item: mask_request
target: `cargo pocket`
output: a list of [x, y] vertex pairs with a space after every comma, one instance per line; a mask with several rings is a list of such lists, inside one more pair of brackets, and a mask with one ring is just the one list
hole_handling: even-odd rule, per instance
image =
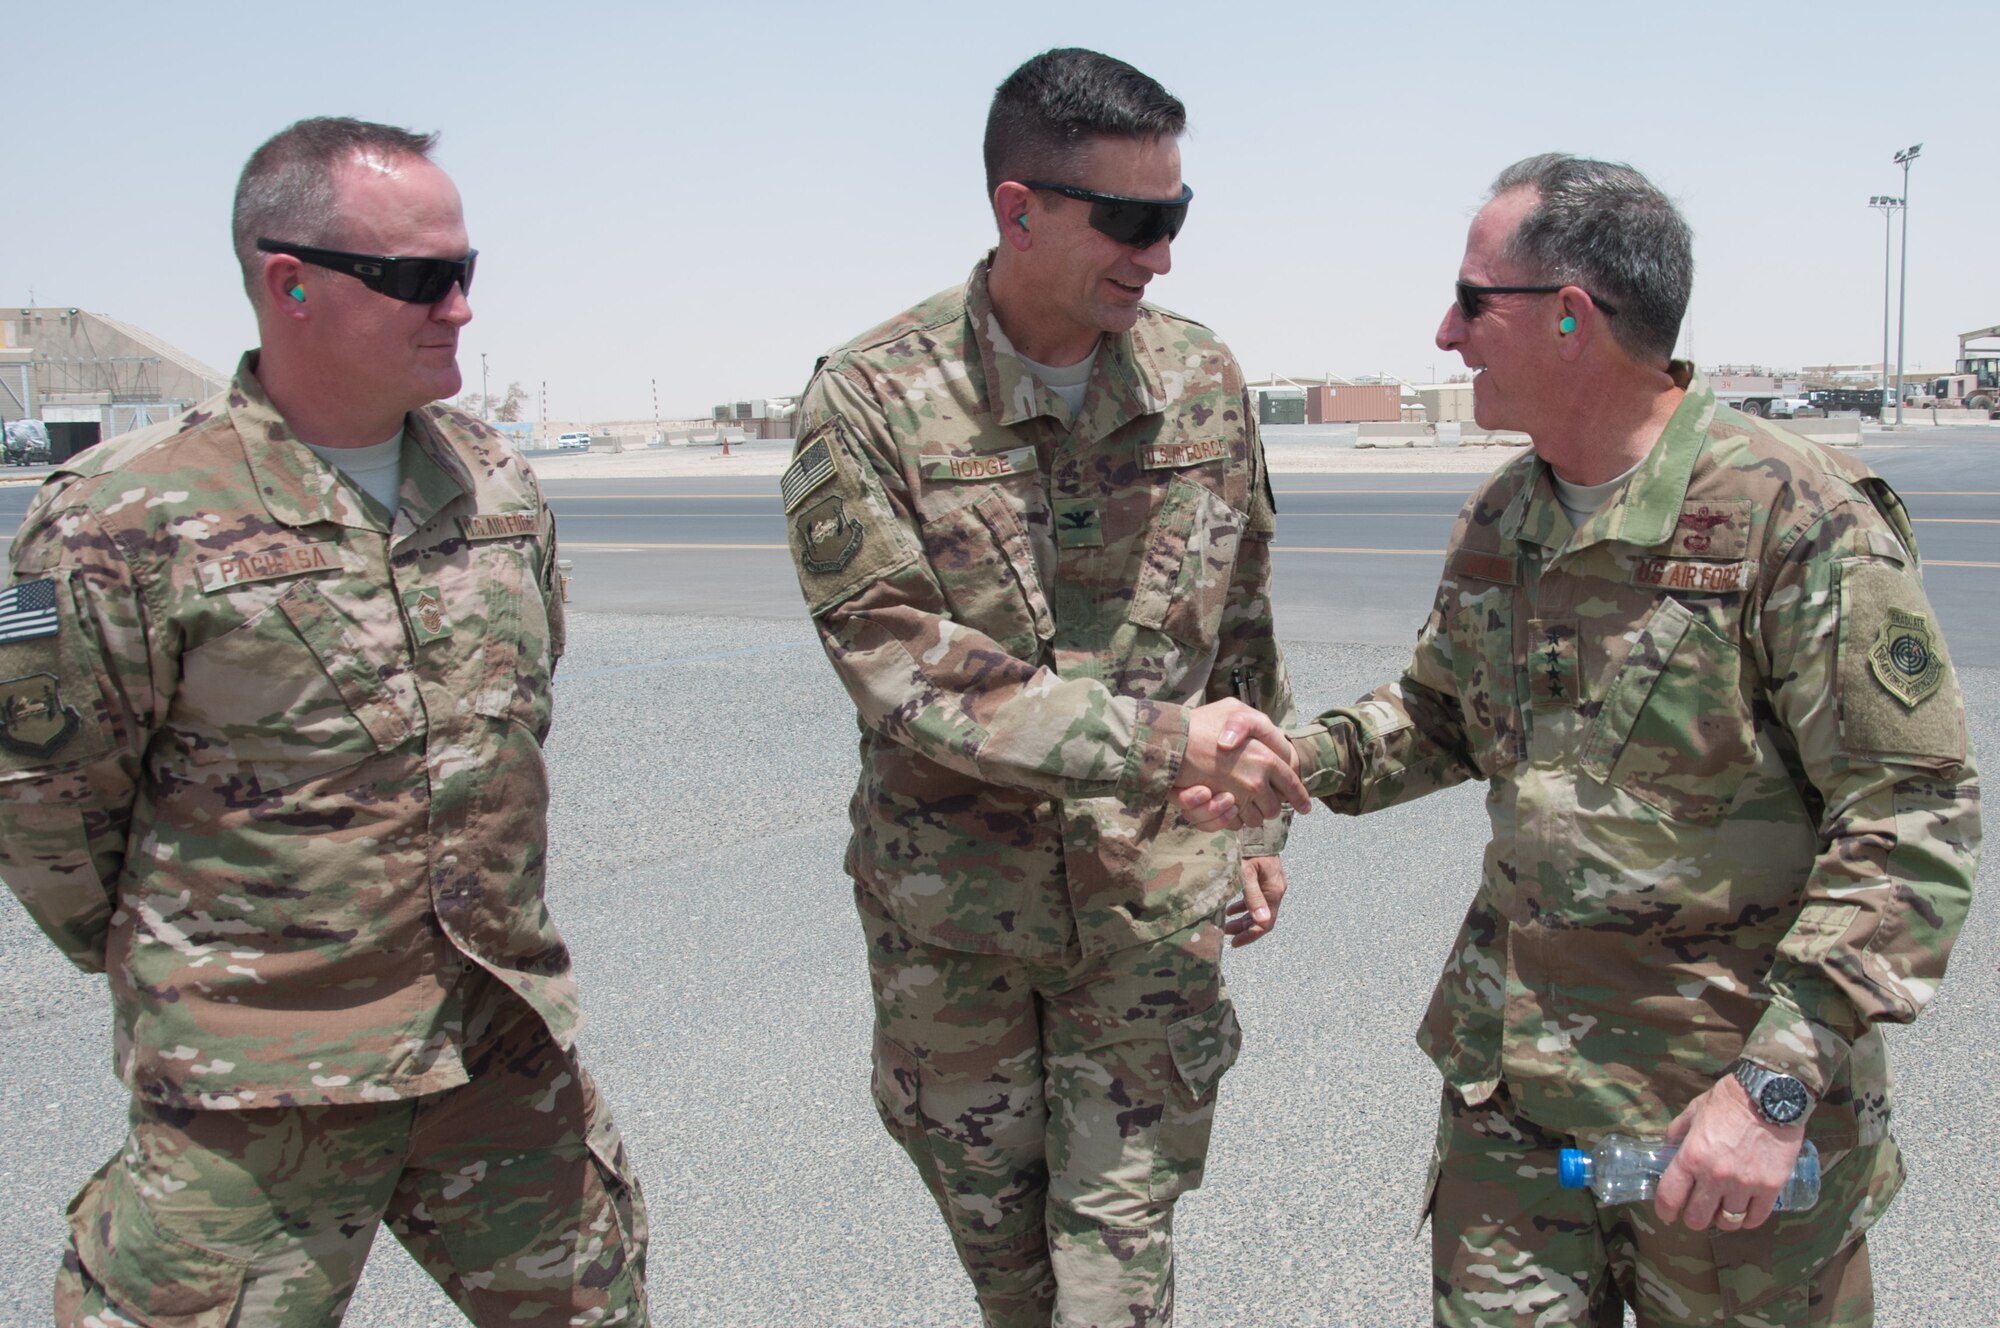
[[608, 1108], [593, 1090], [590, 1118], [587, 1129], [586, 1142], [616, 1218], [623, 1254], [613, 1270], [605, 1294], [611, 1308], [628, 1303], [636, 1306], [643, 1294], [645, 1259], [650, 1234], [647, 1213], [641, 1189], [629, 1163], [623, 1140]]
[[1693, 824], [1711, 824], [1722, 818], [1757, 761], [1754, 720], [1740, 691], [1741, 653], [1676, 599], [1663, 598], [1634, 638], [1625, 659], [1606, 688], [1597, 718], [1586, 736], [1578, 759], [1582, 770], [1600, 782], [1617, 788], [1673, 819]]
[[1147, 534], [1141, 568], [1128, 617], [1135, 624], [1161, 631], [1183, 644], [1200, 650], [1218, 642], [1240, 543], [1248, 517], [1206, 487], [1175, 476]]
[[1175, 1076], [1166, 1093], [1152, 1167], [1152, 1198], [1157, 1202], [1169, 1202], [1202, 1184], [1219, 1082], [1240, 1055], [1241, 1030], [1231, 1000], [1225, 995], [1209, 1008], [1177, 1021], [1167, 1027], [1166, 1036]]
[[874, 1034], [872, 1096], [879, 1116], [888, 1132], [907, 1152], [929, 1151], [919, 1111], [920, 1064], [912, 1053], [878, 1030]]
[[85, 1276], [121, 1314], [151, 1328], [224, 1328], [233, 1322], [248, 1270], [248, 1261], [229, 1257], [187, 1242], [164, 1227], [132, 1187], [120, 1158], [96, 1173], [67, 1209], [72, 1242]]
[[1760, 1310], [1772, 1323], [1804, 1322], [1803, 1315], [1781, 1313], [1782, 1308], [1805, 1304], [1825, 1265], [1866, 1233], [1900, 1189], [1904, 1176], [1900, 1150], [1892, 1138], [1844, 1153], [1831, 1151], [1822, 1155], [1822, 1191], [1818, 1205], [1796, 1213], [1775, 1212], [1763, 1226], [1750, 1230], [1710, 1232], [1723, 1315], [1733, 1317]]
[[1042, 643], [1054, 637], [1054, 618], [1040, 584], [1026, 527], [1003, 493], [996, 491], [926, 522], [921, 532], [927, 559], [939, 583], [952, 619], [993, 639], [1010, 657], [1029, 662], [1039, 659]]

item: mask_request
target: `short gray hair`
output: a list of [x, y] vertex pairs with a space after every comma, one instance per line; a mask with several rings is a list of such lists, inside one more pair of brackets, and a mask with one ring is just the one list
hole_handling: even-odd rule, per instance
[[269, 139], [252, 154], [240, 175], [233, 206], [231, 238], [254, 304], [261, 258], [255, 242], [262, 237], [321, 247], [338, 247], [340, 218], [335, 178], [337, 169], [362, 152], [427, 159], [439, 136], [345, 117], [323, 117], [301, 120]]
[[1607, 321], [1615, 340], [1636, 359], [1665, 362], [1671, 358], [1691, 292], [1694, 270], [1691, 229], [1672, 202], [1641, 173], [1628, 165], [1547, 152], [1523, 160], [1503, 170], [1492, 185], [1492, 197], [1518, 189], [1533, 189], [1538, 199], [1507, 244], [1503, 257], [1531, 271], [1537, 280], [1575, 284], [1613, 304], [1618, 312]]

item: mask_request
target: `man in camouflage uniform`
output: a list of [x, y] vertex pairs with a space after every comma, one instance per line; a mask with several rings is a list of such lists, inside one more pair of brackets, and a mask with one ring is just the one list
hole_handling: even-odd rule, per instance
[[234, 236], [261, 333], [228, 391], [168, 425], [101, 445], [60, 467], [41, 490], [13, 548], [15, 581], [0, 608], [0, 874], [48, 935], [80, 969], [109, 975], [119, 1074], [134, 1094], [127, 1143], [75, 1198], [55, 1303], [61, 1325], [317, 1325], [339, 1320], [381, 1219], [478, 1323], [641, 1324], [645, 1212], [612, 1120], [571, 1048], [579, 1016], [568, 955], [543, 902], [551, 672], [563, 644], [553, 524], [534, 479], [504, 442], [473, 420], [429, 403], [453, 394], [473, 263], [456, 188], [427, 157], [433, 138], [349, 119], [295, 124], [252, 156], [237, 190]]
[[[1038, 55], [1000, 86], [989, 117], [985, 159], [1001, 242], [968, 279], [836, 350], [815, 373], [801, 405], [800, 446], [782, 487], [801, 584], [828, 654], [860, 713], [862, 767], [847, 861], [868, 943], [876, 1010], [874, 1097], [886, 1127], [908, 1152], [943, 1213], [990, 1328], [1059, 1324], [1159, 1328], [1172, 1320], [1172, 1205], [1200, 1181], [1219, 1081], [1238, 1053], [1239, 1031], [1218, 967], [1225, 933], [1245, 942], [1268, 930], [1282, 889], [1280, 792], [1305, 807], [1282, 734], [1261, 715], [1241, 753], [1219, 753], [1214, 737], [1248, 703], [1285, 718], [1292, 703], [1271, 627], [1268, 557], [1274, 514], [1240, 370], [1209, 329], [1139, 303], [1148, 280], [1166, 271], [1187, 198], [1178, 169], [1183, 107], [1144, 73], [1091, 51]], [[1211, 776], [1235, 787], [1263, 828], [1245, 837], [1191, 829], [1166, 805], [1172, 787]], [[1241, 874], [1247, 898], [1223, 912]]]
[[[1718, 404], [1705, 382], [1670, 356], [1692, 281], [1691, 236], [1669, 201], [1631, 168], [1549, 154], [1510, 167], [1472, 226], [1455, 303], [1437, 337], [1474, 369], [1477, 423], [1528, 432], [1535, 449], [1490, 478], [1461, 513], [1434, 606], [1404, 677], [1295, 735], [1309, 788], [1354, 815], [1483, 778], [1493, 827], [1480, 885], [1419, 1035], [1446, 1080], [1431, 1197], [1437, 1322], [1481, 1326], [1622, 1323], [1622, 1301], [1646, 1324], [1855, 1325], [1873, 1322], [1865, 1233], [1901, 1184], [1881, 1023], [1913, 1020], [1934, 991], [1967, 907], [1981, 827], [1958, 684], [1921, 583], [1910, 525], [1894, 492], [1862, 465]], [[1557, 1151], [1612, 1131], [1681, 1142], [1653, 1205], [1604, 1206], [1556, 1184]], [[1817, 1207], [1772, 1215], [1772, 1203], [1808, 1138], [1827, 1167]]]

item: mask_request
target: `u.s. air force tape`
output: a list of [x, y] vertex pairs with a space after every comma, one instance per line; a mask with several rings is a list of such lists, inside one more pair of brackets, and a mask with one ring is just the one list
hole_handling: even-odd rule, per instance
[[806, 498], [835, 475], [835, 467], [827, 441], [820, 439], [805, 447], [788, 468], [781, 479], [781, 493], [785, 512], [789, 514]]

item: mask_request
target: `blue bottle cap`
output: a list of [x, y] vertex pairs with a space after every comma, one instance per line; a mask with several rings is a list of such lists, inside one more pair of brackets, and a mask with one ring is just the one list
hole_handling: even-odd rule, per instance
[[1566, 1148], [1561, 1150], [1559, 1162], [1559, 1183], [1563, 1188], [1572, 1189], [1589, 1188], [1594, 1168], [1590, 1153], [1582, 1149]]

